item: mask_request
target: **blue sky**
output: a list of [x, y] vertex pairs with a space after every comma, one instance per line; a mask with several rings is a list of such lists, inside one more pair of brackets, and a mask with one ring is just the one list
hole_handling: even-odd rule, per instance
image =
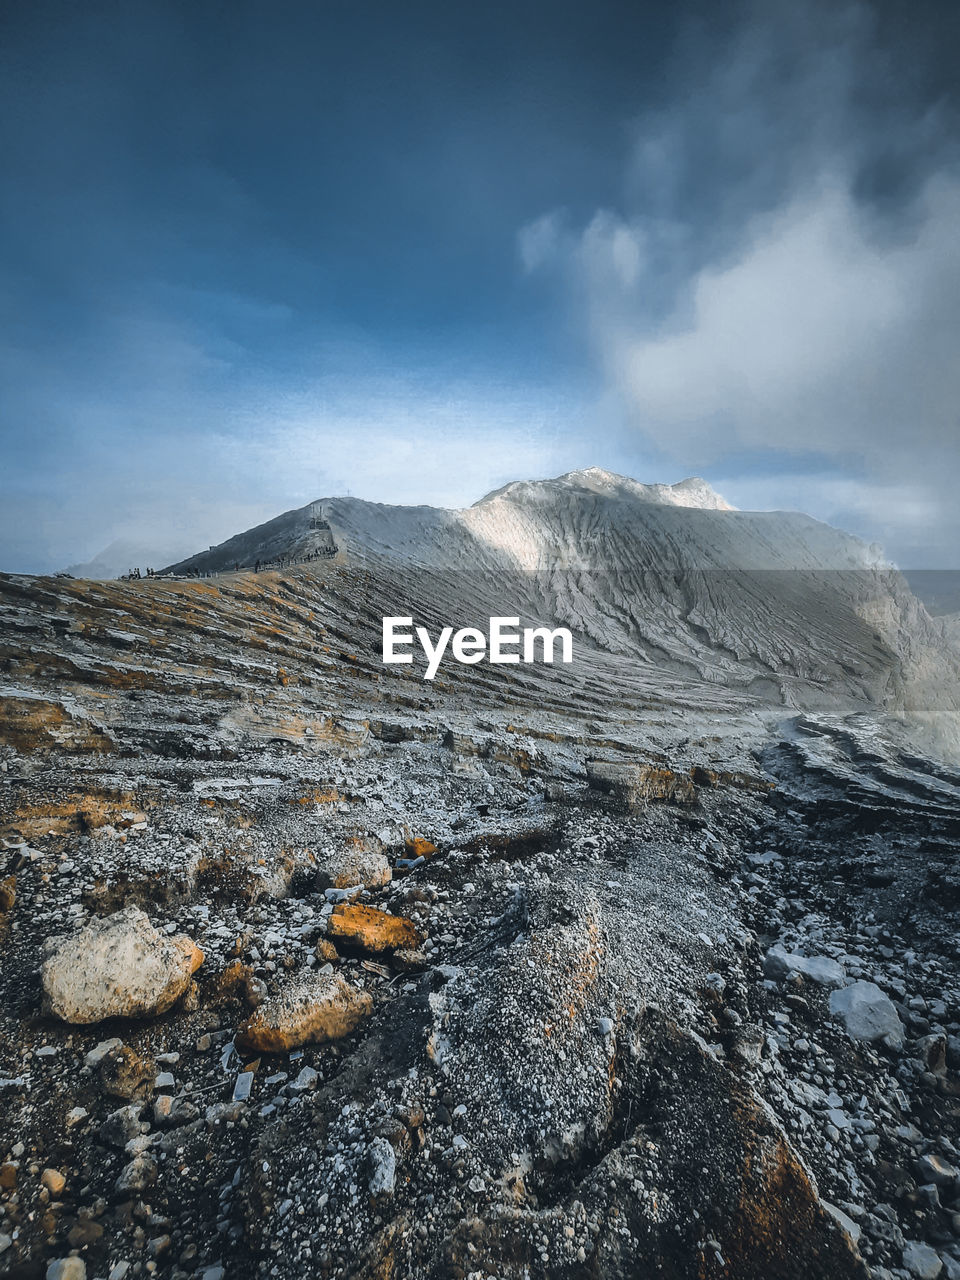
[[463, 504], [506, 481], [599, 464], [651, 482], [702, 473], [739, 506], [800, 507], [883, 543], [904, 566], [956, 566], [960, 309], [959, 186], [951, 50], [959, 33], [944, 4], [520, 3], [487, 4], [8, 2], [0, 36], [0, 568], [39, 572], [88, 558], [117, 538], [180, 555], [318, 496], [347, 491], [381, 501]]

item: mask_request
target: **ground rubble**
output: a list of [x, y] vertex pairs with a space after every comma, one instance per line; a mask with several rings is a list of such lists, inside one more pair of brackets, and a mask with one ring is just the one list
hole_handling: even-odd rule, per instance
[[[4, 1271], [40, 1276], [49, 1262], [75, 1254], [93, 1275], [192, 1275], [529, 1276], [627, 1275], [646, 1265], [662, 1275], [905, 1276], [925, 1273], [960, 1274], [956, 1113], [960, 984], [946, 985], [947, 960], [905, 953], [884, 925], [847, 925], [818, 888], [809, 901], [787, 895], [809, 854], [803, 815], [779, 792], [703, 787], [696, 797], [631, 804], [571, 776], [563, 785], [515, 772], [498, 775], [493, 796], [477, 778], [456, 779], [449, 808], [419, 806], [419, 835], [408, 820], [427, 776], [427, 750], [410, 743], [330, 766], [323, 785], [303, 777], [217, 808], [154, 805], [145, 828], [5, 839], [5, 859], [17, 881], [16, 903], [3, 922], [4, 1042], [0, 1106], [9, 1140], [0, 1168]], [[44, 940], [87, 929], [106, 903], [115, 911], [143, 901], [160, 938], [186, 935], [203, 953], [193, 993], [153, 1019], [112, 1017], [85, 1027], [44, 1012], [37, 960]], [[869, 979], [892, 1003], [905, 1031], [902, 1043], [854, 1040], [830, 1008], [831, 993]], [[136, 845], [193, 841], [212, 870], [192, 885], [137, 866]], [[358, 828], [390, 867], [391, 879], [335, 888], [326, 872], [338, 842], [355, 850]], [[294, 812], [311, 845], [290, 876], [273, 874], [286, 846], [271, 823], [273, 811]], [[321, 987], [358, 1008], [329, 1034], [302, 1017], [295, 1035], [282, 1019], [323, 1008]], [[387, 923], [385, 936], [330, 927], [339, 918]], [[371, 819], [387, 794], [403, 811], [377, 825]], [[225, 849], [250, 840], [237, 876]], [[265, 873], [252, 893], [243, 877], [263, 860]], [[308, 805], [287, 803], [287, 791], [312, 796]], [[124, 850], [112, 865], [102, 848]]]

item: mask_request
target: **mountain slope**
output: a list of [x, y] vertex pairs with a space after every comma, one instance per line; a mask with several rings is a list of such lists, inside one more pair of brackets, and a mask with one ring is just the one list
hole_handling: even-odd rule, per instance
[[392, 584], [383, 601], [383, 613], [406, 614], [406, 586], [417, 576], [419, 597], [431, 599], [438, 618], [451, 626], [476, 625], [493, 615], [519, 616], [524, 624], [550, 622], [571, 627], [582, 646], [624, 656], [652, 670], [681, 674], [714, 684], [748, 688], [764, 701], [809, 707], [865, 702], [920, 721], [948, 724], [939, 710], [956, 708], [960, 678], [956, 656], [901, 578], [872, 546], [801, 513], [736, 511], [699, 479], [652, 486], [594, 468], [547, 480], [507, 484], [464, 510], [396, 506], [335, 497], [287, 513], [173, 567], [173, 572], [219, 572], [239, 565], [309, 561], [316, 553], [318, 533], [310, 527], [318, 507], [331, 527], [338, 562], [374, 570]]

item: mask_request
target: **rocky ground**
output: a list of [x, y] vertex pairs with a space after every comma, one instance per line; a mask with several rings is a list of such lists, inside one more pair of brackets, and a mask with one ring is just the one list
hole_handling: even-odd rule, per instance
[[960, 887], [954, 868], [960, 777], [892, 746], [872, 716], [772, 715], [741, 694], [643, 674], [596, 653], [579, 671], [496, 679], [479, 667], [434, 688], [381, 671], [354, 642], [370, 589], [336, 568], [204, 583], [69, 584], [10, 578], [3, 585], [0, 790], [0, 1272], [19, 1277], [446, 1277], [915, 1277], [960, 1276], [960, 959], [953, 925]]

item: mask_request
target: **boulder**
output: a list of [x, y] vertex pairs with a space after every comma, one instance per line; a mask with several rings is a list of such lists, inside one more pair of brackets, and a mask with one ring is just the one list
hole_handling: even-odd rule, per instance
[[404, 917], [396, 916], [378, 909], [359, 905], [340, 905], [335, 907], [328, 920], [327, 936], [333, 940], [376, 954], [402, 950], [416, 950], [424, 939], [413, 923]]
[[882, 1040], [891, 1047], [899, 1047], [903, 1042], [904, 1028], [893, 1002], [876, 984], [866, 981], [857, 981], [842, 989], [832, 991], [829, 1002], [830, 1011], [841, 1018], [848, 1035], [854, 1039], [868, 1041]]
[[957, 1185], [960, 1180], [960, 1170], [933, 1151], [920, 1157], [917, 1164], [918, 1172], [923, 1183], [949, 1188]]
[[789, 952], [780, 944], [776, 944], [767, 951], [764, 961], [764, 972], [767, 977], [777, 981], [783, 980], [796, 973], [820, 985], [828, 987], [842, 987], [846, 979], [844, 970], [838, 962], [826, 956], [807, 957]]
[[341, 848], [328, 858], [318, 872], [317, 883], [319, 889], [334, 888], [343, 889], [358, 885], [368, 888], [376, 888], [388, 883], [392, 877], [390, 864], [379, 842], [358, 836], [352, 838]]
[[937, 1280], [943, 1269], [943, 1263], [938, 1253], [930, 1246], [924, 1243], [915, 1241], [908, 1241], [903, 1250], [902, 1260], [905, 1270], [917, 1280]]
[[203, 961], [203, 952], [185, 935], [167, 936], [155, 929], [142, 909], [130, 906], [108, 917], [95, 919], [76, 934], [47, 940], [41, 972], [45, 1009], [68, 1023], [91, 1024], [112, 1017], [149, 1017], [165, 1012], [187, 991], [192, 975]]
[[698, 796], [693, 779], [667, 768], [649, 764], [632, 764], [591, 759], [585, 763], [589, 786], [608, 794], [621, 806], [631, 811], [650, 801], [664, 801], [682, 804], [696, 804]]
[[263, 1003], [239, 1028], [236, 1035], [236, 1042], [239, 1047], [258, 1052], [282, 1052], [310, 1043], [323, 1043], [341, 1038], [352, 1032], [362, 1020], [372, 1012], [373, 1002], [370, 994], [353, 987], [338, 975], [310, 973], [292, 983], [282, 992]]

